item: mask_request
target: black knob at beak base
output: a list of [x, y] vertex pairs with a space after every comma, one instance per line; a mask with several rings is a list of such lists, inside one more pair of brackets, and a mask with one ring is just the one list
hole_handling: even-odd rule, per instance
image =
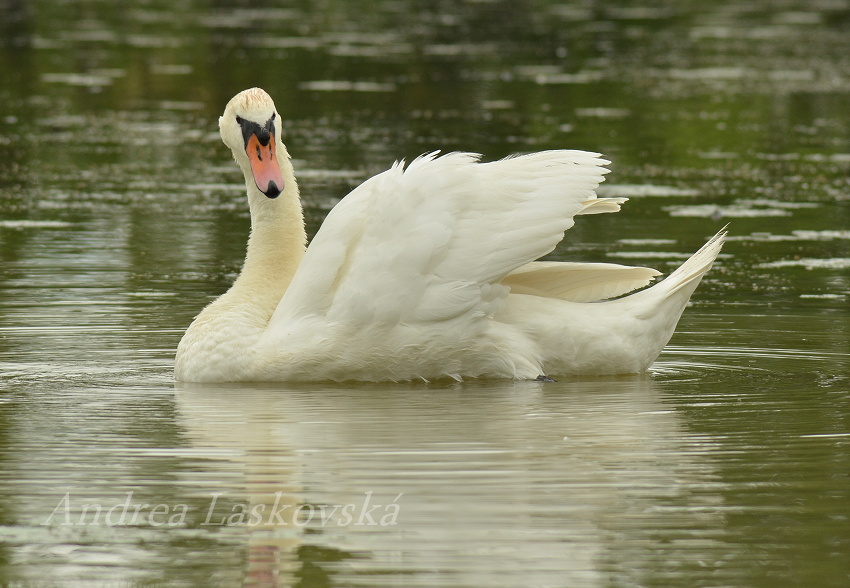
[[277, 184], [272, 180], [268, 185], [266, 190], [264, 192], [265, 196], [271, 199], [277, 198], [282, 192], [282, 188], [278, 188]]

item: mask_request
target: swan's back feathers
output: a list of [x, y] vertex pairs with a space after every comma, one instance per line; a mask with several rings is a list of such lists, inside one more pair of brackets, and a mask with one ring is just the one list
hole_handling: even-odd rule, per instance
[[594, 191], [607, 171], [599, 154], [561, 150], [513, 157], [489, 163], [478, 163], [478, 154], [452, 153], [439, 157], [434, 153], [417, 158], [405, 168], [401, 162], [357, 187], [332, 210], [315, 237], [272, 319], [271, 330], [300, 318], [319, 316], [355, 327], [446, 320], [463, 315], [471, 317], [493, 315], [509, 290], [499, 282], [510, 272], [553, 250], [577, 214], [618, 211], [621, 199], [596, 199]]

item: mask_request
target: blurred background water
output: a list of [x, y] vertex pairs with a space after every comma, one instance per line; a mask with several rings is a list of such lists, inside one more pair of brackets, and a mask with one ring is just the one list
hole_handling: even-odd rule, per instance
[[[240, 1], [0, 0], [0, 586], [845, 586], [850, 584], [850, 127], [850, 3], [845, 0], [721, 2], [486, 0]], [[241, 175], [217, 135], [217, 117], [232, 94], [251, 86], [263, 86], [276, 100], [300, 183], [311, 235], [329, 209], [356, 184], [398, 160], [436, 149], [478, 151], [488, 159], [551, 147], [602, 151], [613, 163], [601, 194], [631, 197], [621, 213], [581, 219], [550, 258], [649, 265], [667, 273], [728, 221], [731, 235], [720, 260], [697, 291], [670, 345], [647, 376], [566, 380], [552, 384], [475, 381], [455, 384], [176, 387], [172, 380], [173, 349], [195, 312], [230, 284], [240, 267], [249, 224]], [[280, 520], [245, 515], [273, 512], [277, 500]]]

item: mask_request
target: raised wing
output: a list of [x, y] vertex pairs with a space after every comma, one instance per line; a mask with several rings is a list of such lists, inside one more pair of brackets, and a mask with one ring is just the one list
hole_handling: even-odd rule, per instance
[[548, 151], [481, 164], [475, 154], [453, 153], [439, 157], [434, 153], [416, 159], [405, 169], [399, 163], [356, 188], [332, 210], [317, 233], [273, 317], [269, 329], [279, 329], [293, 320], [313, 318], [352, 326], [406, 324], [446, 320], [468, 313], [473, 317], [492, 315], [509, 289], [499, 283], [507, 274], [553, 250], [578, 213], [615, 212], [624, 199], [597, 199], [594, 191], [607, 171], [599, 155], [580, 151]]

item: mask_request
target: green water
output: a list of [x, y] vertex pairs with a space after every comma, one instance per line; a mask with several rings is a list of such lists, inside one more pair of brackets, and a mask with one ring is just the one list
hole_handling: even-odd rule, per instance
[[[850, 6], [842, 2], [669, 3], [343, 1], [230, 3], [194, 0], [130, 2], [0, 2], [0, 586], [670, 586], [845, 586], [850, 584], [850, 44]], [[646, 376], [568, 380], [552, 384], [475, 381], [453, 384], [174, 387], [171, 370], [175, 345], [194, 314], [233, 280], [243, 259], [248, 220], [242, 177], [217, 135], [217, 116], [234, 93], [257, 84], [271, 93], [284, 119], [285, 140], [294, 159], [312, 235], [329, 209], [355, 185], [398, 160], [436, 149], [480, 151], [488, 160], [519, 151], [572, 147], [603, 152], [613, 163], [602, 194], [631, 197], [619, 214], [581, 219], [552, 258], [648, 265], [667, 273], [727, 222], [732, 225], [722, 256], [698, 290], [667, 350]]]

